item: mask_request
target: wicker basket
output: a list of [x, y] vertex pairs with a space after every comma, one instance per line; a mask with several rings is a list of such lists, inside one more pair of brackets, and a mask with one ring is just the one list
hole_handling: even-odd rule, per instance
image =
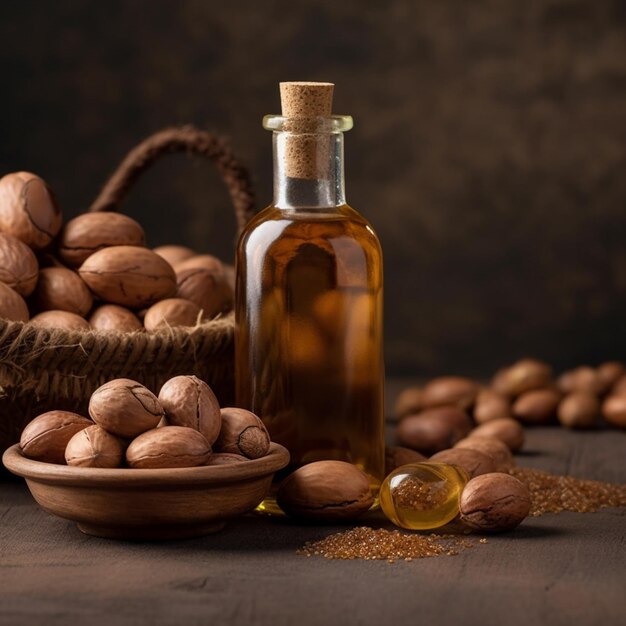
[[[221, 403], [229, 403], [233, 401], [234, 357], [234, 317], [233, 312], [190, 328], [169, 328], [153, 332], [137, 332], [129, 333], [35, 328], [30, 324], [0, 320], [0, 451], [17, 441], [24, 425], [39, 413], [56, 408], [85, 413], [90, 395], [99, 386], [108, 380], [119, 377], [126, 377], [139, 381], [155, 392], [170, 377], [182, 374], [194, 374], [206, 381], [215, 391]], [[240, 231], [254, 212], [254, 201], [248, 174], [221, 140], [213, 135], [190, 127], [167, 129], [152, 135], [130, 152], [111, 177], [89, 210], [96, 211], [114, 211], [142, 172], [164, 153], [189, 152], [209, 158], [219, 171], [229, 191]]]

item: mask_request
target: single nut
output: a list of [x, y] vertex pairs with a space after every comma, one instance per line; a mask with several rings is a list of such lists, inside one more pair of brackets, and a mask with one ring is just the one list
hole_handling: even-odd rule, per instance
[[152, 331], [162, 328], [181, 326], [194, 326], [200, 321], [202, 310], [193, 302], [180, 298], [170, 298], [160, 301], [152, 305], [147, 311], [144, 317], [144, 326], [148, 331]]
[[132, 438], [146, 431], [156, 427], [164, 415], [164, 411], [156, 396], [140, 383], [129, 379], [122, 378], [112, 380], [95, 390], [90, 399], [89, 406], [89, 413], [94, 422], [112, 434], [127, 438]]
[[203, 381], [195, 376], [177, 376], [167, 381], [161, 388], [158, 399], [165, 412], [167, 423], [171, 425], [191, 427], [202, 433], [212, 446], [216, 440], [221, 430], [221, 415], [218, 400], [209, 386]]
[[223, 408], [221, 412], [221, 429], [215, 444], [215, 451], [239, 454], [251, 459], [263, 457], [268, 453], [270, 445], [270, 437], [261, 419], [251, 412], [240, 408]]
[[604, 402], [602, 406], [602, 413], [607, 423], [618, 428], [626, 428], [626, 395], [610, 395]]
[[65, 449], [70, 439], [78, 432], [92, 425], [92, 421], [75, 413], [58, 410], [54, 410], [45, 413], [32, 420], [24, 429], [21, 435], [20, 444], [22, 451], [26, 457], [43, 462], [61, 464], [65, 464]]
[[490, 389], [484, 389], [478, 393], [473, 411], [474, 420], [479, 424], [485, 423], [492, 420], [511, 416], [511, 406], [509, 398], [503, 394]]
[[623, 376], [626, 371], [624, 364], [618, 361], [612, 361], [601, 364], [596, 370], [598, 381], [599, 379], [600, 390], [602, 394], [608, 393], [619, 379]]
[[76, 433], [70, 440], [65, 451], [65, 460], [67, 465], [83, 467], [104, 468], [116, 468], [121, 466], [124, 458], [125, 443], [119, 438], [109, 433], [99, 426], [94, 424]]
[[111, 212], [93, 212], [83, 214], [69, 221], [62, 230], [59, 238], [58, 249], [59, 256], [64, 263], [73, 268], [80, 267], [89, 256], [101, 249], [113, 246], [145, 246], [145, 234], [140, 224], [128, 216]]
[[149, 469], [187, 467], [193, 467], [207, 464], [211, 455], [211, 446], [201, 433], [191, 428], [176, 426], [165, 426], [142, 433], [131, 442], [126, 452], [126, 458], [128, 465], [132, 468]]
[[89, 319], [90, 326], [96, 330], [122, 332], [132, 332], [144, 330], [144, 326], [136, 315], [130, 310], [118, 305], [106, 304], [100, 306], [93, 311]]
[[39, 269], [37, 258], [31, 249], [20, 240], [6, 233], [0, 233], [0, 281], [13, 289], [22, 296], [26, 297], [32, 293], [37, 282]]
[[277, 494], [277, 502], [283, 511], [292, 516], [323, 522], [344, 519], [352, 519], [366, 512], [374, 503], [367, 475], [355, 466], [344, 461], [327, 460], [312, 463], [302, 466], [282, 481]]
[[72, 312], [56, 310], [51, 310], [40, 313], [32, 318], [29, 322], [34, 326], [44, 328], [70, 330], [89, 330], [91, 325], [82, 317]]
[[422, 398], [422, 390], [418, 387], [408, 387], [399, 394], [394, 405], [394, 413], [397, 418], [400, 419], [409, 415], [417, 413], [423, 409]]
[[184, 299], [190, 300], [198, 305], [203, 311], [204, 317], [211, 318], [220, 313], [230, 310], [233, 305], [234, 293], [226, 277], [221, 261], [209, 255], [197, 255], [175, 265], [177, 284], [177, 296]]
[[441, 451], [430, 457], [429, 461], [450, 464], [458, 466], [466, 470], [471, 478], [480, 475], [496, 471], [496, 465], [492, 457], [480, 451], [467, 448], [454, 448]]
[[523, 359], [509, 367], [498, 371], [494, 377], [491, 385], [494, 390], [511, 398], [515, 398], [525, 392], [537, 389], [548, 387], [552, 384], [552, 370], [550, 366], [543, 362], [532, 359]]
[[527, 424], [543, 424], [548, 422], [555, 416], [557, 407], [561, 399], [561, 395], [558, 391], [551, 389], [540, 389], [526, 392], [519, 396], [513, 406], [513, 415], [521, 421]]
[[414, 450], [399, 446], [389, 446], [385, 448], [385, 475], [387, 475], [399, 467], [407, 464], [419, 462], [426, 460], [425, 456]]
[[101, 249], [93, 254], [83, 263], [78, 271], [81, 277], [98, 297], [108, 302], [134, 308], [140, 308], [150, 306], [155, 302], [174, 295], [176, 291], [176, 277], [172, 268], [165, 260], [147, 248], [132, 246], [114, 246]]
[[511, 475], [502, 473], [489, 473], [477, 477], [470, 480], [463, 489], [460, 500], [460, 512], [461, 520], [473, 529], [485, 532], [497, 532], [511, 530], [520, 524], [528, 515], [530, 511], [531, 501], [529, 490], [521, 481]]
[[454, 448], [476, 450], [492, 458], [495, 464], [497, 472], [506, 472], [516, 465], [512, 454], [507, 445], [500, 440], [493, 437], [479, 436], [471, 436], [457, 442]]
[[190, 248], [184, 246], [174, 245], [164, 245], [152, 249], [153, 251], [164, 259], [173, 267], [177, 264], [191, 257], [196, 256], [196, 252]]
[[415, 415], [406, 417], [397, 424], [396, 431], [396, 439], [398, 444], [420, 452], [424, 454], [431, 454], [451, 447], [456, 442], [466, 436], [471, 431], [471, 422], [466, 413], [457, 407], [449, 406], [442, 406], [423, 411]]
[[625, 375], [620, 376], [614, 384], [610, 391], [611, 395], [626, 395], [626, 373]]
[[560, 423], [564, 426], [572, 428], [588, 428], [594, 426], [600, 414], [600, 402], [595, 394], [587, 392], [579, 391], [565, 396], [559, 405], [558, 410], [558, 418]]
[[29, 319], [29, 313], [27, 305], [24, 299], [14, 290], [10, 287], [0, 282], [0, 318], [14, 321], [27, 322]]
[[42, 179], [32, 173], [24, 172], [15, 172], [7, 175], [0, 179], [0, 231], [17, 238], [35, 250], [40, 250], [47, 247], [60, 230], [62, 221], [62, 215], [50, 190]]
[[76, 272], [66, 268], [58, 267], [49, 267], [41, 270], [34, 294], [36, 304], [40, 311], [59, 310], [71, 312], [83, 317], [87, 315], [93, 304], [93, 298], [87, 286]]
[[473, 381], [467, 378], [455, 376], [447, 376], [434, 379], [424, 386], [421, 399], [423, 406], [428, 408], [445, 405], [455, 405], [462, 409], [469, 409], [473, 404], [476, 398], [478, 391], [478, 385]]
[[230, 465], [249, 460], [247, 458], [237, 454], [227, 453], [216, 453], [212, 454], [207, 464], [211, 466], [222, 465]]
[[525, 440], [524, 429], [517, 420], [509, 417], [502, 417], [486, 422], [472, 430], [469, 436], [480, 436], [493, 437], [500, 440], [507, 445], [512, 452], [516, 452], [522, 449]]
[[577, 391], [581, 391], [590, 393], [599, 394], [602, 388], [602, 382], [599, 377], [597, 370], [588, 366], [581, 366], [565, 372], [557, 379], [557, 388], [564, 394], [568, 394]]

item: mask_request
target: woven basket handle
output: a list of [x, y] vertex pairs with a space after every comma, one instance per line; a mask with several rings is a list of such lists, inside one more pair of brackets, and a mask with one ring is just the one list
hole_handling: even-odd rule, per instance
[[222, 139], [208, 132], [200, 130], [192, 126], [184, 126], [163, 129], [149, 136], [129, 152], [110, 177], [88, 211], [115, 211], [128, 194], [131, 188], [145, 170], [149, 168], [161, 155], [184, 152], [205, 156], [212, 161], [220, 174], [229, 192], [235, 213], [239, 233], [255, 212], [254, 196], [248, 172], [238, 161], [230, 149]]

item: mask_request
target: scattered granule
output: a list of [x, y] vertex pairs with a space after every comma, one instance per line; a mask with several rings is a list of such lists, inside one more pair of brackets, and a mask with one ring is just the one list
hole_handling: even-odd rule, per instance
[[526, 484], [529, 489], [531, 497], [531, 516], [538, 516], [548, 513], [559, 513], [564, 511], [581, 512], [594, 512], [601, 508], [626, 506], [626, 484], [614, 484], [591, 480], [585, 480], [567, 476], [556, 475], [543, 471], [519, 467], [511, 469], [511, 474]]
[[306, 543], [297, 553], [306, 556], [322, 556], [328, 559], [343, 559], [386, 560], [391, 563], [400, 560], [411, 561], [415, 559], [445, 555], [452, 556], [474, 545], [467, 538], [454, 535], [441, 535], [433, 534], [425, 535], [404, 533], [397, 530], [375, 529], [368, 527], [359, 527], [330, 535], [320, 540]]

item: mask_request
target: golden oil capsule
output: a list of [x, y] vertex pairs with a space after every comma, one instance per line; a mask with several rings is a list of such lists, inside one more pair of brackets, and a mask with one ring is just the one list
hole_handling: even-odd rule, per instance
[[469, 479], [468, 473], [458, 466], [442, 463], [420, 462], [399, 467], [387, 476], [380, 489], [380, 502], [383, 512], [395, 525], [412, 530], [426, 530], [442, 527], [454, 519], [459, 514], [459, 501], [462, 490]]

